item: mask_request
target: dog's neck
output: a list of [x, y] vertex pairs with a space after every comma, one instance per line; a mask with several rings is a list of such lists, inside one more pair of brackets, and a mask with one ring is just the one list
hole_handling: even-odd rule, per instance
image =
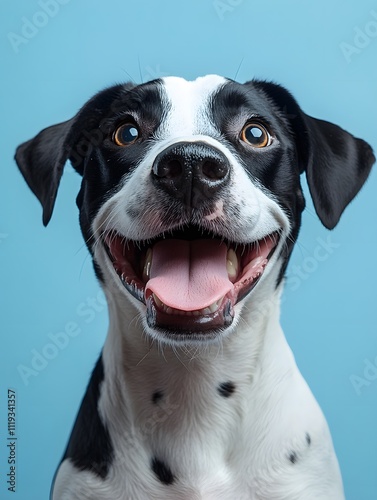
[[[256, 408], [264, 408], [267, 415], [269, 406], [276, 405], [285, 379], [289, 378], [294, 361], [280, 326], [279, 320], [281, 288], [257, 296], [258, 310], [249, 304], [244, 308], [241, 321], [233, 333], [223, 340], [221, 344], [213, 344], [202, 347], [174, 348], [151, 341], [143, 331], [139, 314], [129, 305], [125, 305], [118, 295], [108, 296], [110, 319], [109, 333], [103, 351], [106, 390], [102, 396], [107, 399], [99, 405], [106, 414], [106, 422], [116, 421], [113, 431], [130, 446], [131, 435], [119, 434], [119, 429], [138, 429], [144, 441], [154, 443], [151, 448], [169, 446], [171, 454], [174, 446], [178, 449], [188, 449], [195, 441], [199, 447], [206, 447], [202, 458], [206, 456], [206, 450], [216, 450], [221, 442], [221, 453], [231, 453], [235, 434], [241, 433], [240, 439], [244, 438], [242, 428], [243, 416]], [[227, 414], [223, 410], [224, 398], [228, 398]], [[261, 418], [255, 414], [256, 422]]]

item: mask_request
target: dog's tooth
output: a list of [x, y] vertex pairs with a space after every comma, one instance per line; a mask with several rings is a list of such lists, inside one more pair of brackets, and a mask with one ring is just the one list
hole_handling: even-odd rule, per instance
[[209, 306], [200, 310], [188, 311], [173, 308], [167, 305], [161, 301], [157, 295], [153, 293], [153, 298], [155, 303], [158, 308], [167, 314], [172, 315], [189, 316], [193, 316], [197, 317], [199, 316], [208, 315], [217, 311], [221, 304], [223, 299], [218, 300]]
[[147, 249], [146, 256], [143, 271], [143, 279], [146, 283], [150, 278], [150, 272], [152, 260], [152, 254], [153, 256], [152, 249], [150, 248]]
[[209, 308], [211, 312], [212, 313], [216, 312], [218, 310], [219, 306], [219, 301], [217, 301], [215, 302], [209, 306]]
[[233, 249], [229, 249], [227, 253], [227, 261], [226, 265], [228, 274], [230, 280], [233, 281], [235, 280], [238, 274], [238, 259], [236, 254], [234, 250]]
[[153, 297], [154, 301], [158, 308], [163, 308], [164, 304], [163, 303], [156, 294], [153, 293]]

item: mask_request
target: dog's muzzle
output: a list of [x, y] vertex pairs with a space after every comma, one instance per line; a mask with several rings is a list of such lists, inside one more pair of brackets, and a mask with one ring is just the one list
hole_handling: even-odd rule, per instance
[[[106, 231], [103, 239], [107, 253], [124, 287], [137, 299], [146, 305], [146, 316], [148, 327], [172, 334], [202, 334], [209, 338], [232, 324], [234, 316], [234, 306], [256, 286], [277, 246], [279, 235], [275, 232], [248, 244], [228, 240], [225, 236], [224, 219], [209, 226], [205, 221], [206, 217], [211, 217], [215, 206], [223, 203], [223, 197], [232, 177], [232, 169], [226, 156], [219, 150], [203, 142], [179, 142], [170, 146], [156, 156], [150, 173], [153, 186], [182, 214], [182, 220], [176, 214], [174, 223], [152, 239], [135, 241], [126, 238], [115, 230]], [[211, 216], [205, 215], [209, 206]]]

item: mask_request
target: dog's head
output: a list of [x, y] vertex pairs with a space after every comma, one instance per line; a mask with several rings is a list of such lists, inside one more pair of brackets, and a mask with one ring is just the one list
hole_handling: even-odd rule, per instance
[[124, 84], [107, 89], [94, 96], [71, 120], [48, 128], [17, 149], [16, 160], [28, 184], [43, 205], [43, 221], [46, 226], [50, 219], [64, 165], [68, 158], [83, 180], [77, 200], [83, 235], [94, 260], [97, 275], [107, 290], [116, 288], [124, 300], [130, 299], [143, 315], [145, 328], [152, 336], [172, 342], [217, 338], [230, 330], [239, 315], [246, 298], [252, 299], [254, 288], [265, 282], [276, 288], [282, 278], [298, 232], [305, 203], [300, 183], [300, 174], [305, 172], [316, 211], [323, 224], [330, 229], [336, 225], [343, 211], [362, 186], [375, 159], [368, 143], [354, 137], [337, 126], [308, 116], [300, 108], [290, 93], [280, 86], [262, 81], [254, 81], [242, 84], [216, 76], [207, 76], [191, 82], [171, 77], [140, 85]]

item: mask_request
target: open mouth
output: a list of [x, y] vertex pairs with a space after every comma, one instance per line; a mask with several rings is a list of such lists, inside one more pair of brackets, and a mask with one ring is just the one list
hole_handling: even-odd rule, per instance
[[262, 239], [246, 244], [228, 241], [221, 237], [194, 226], [189, 226], [184, 229], [162, 234], [152, 240], [140, 241], [130, 241], [114, 230], [104, 233], [103, 239], [108, 255], [116, 272], [125, 288], [137, 299], [147, 306], [147, 322], [150, 327], [179, 332], [191, 333], [222, 329], [230, 325], [234, 316], [234, 306], [256, 286], [276, 248], [279, 239], [277, 232], [267, 235]]

